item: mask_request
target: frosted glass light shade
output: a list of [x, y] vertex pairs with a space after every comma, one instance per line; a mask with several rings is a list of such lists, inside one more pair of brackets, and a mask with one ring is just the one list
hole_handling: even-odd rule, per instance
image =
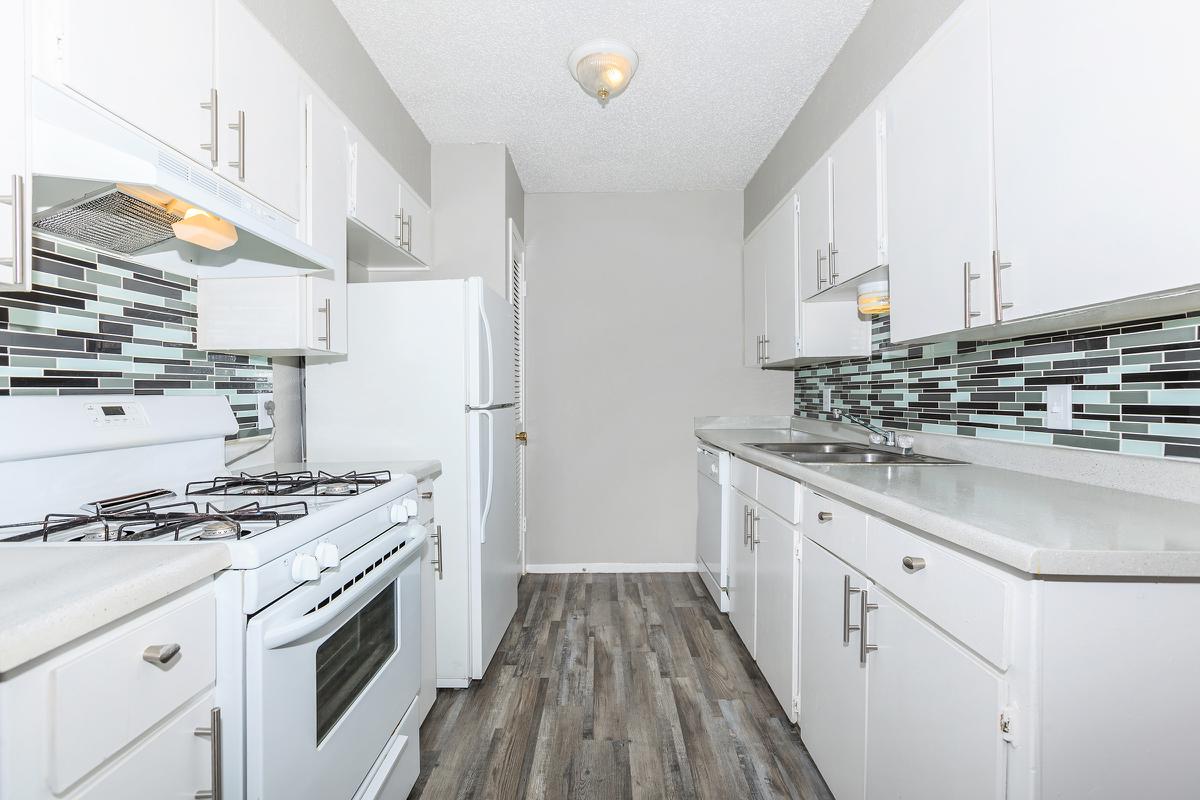
[[193, 207], [185, 212], [184, 219], [172, 225], [173, 232], [179, 239], [210, 250], [218, 251], [228, 248], [237, 242], [238, 238], [236, 229], [232, 224], [201, 209]]
[[888, 281], [871, 281], [857, 285], [857, 301], [858, 311], [864, 315], [876, 315], [890, 312], [890, 293]]
[[572, 53], [568, 61], [569, 70], [585, 92], [594, 97], [603, 105], [626, 89], [638, 65], [638, 57], [635, 51], [622, 43], [610, 40], [596, 40], [577, 47]]

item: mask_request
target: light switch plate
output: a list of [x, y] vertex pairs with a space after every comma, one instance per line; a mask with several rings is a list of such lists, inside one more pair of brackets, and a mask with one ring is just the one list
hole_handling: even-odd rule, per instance
[[271, 419], [266, 410], [266, 403], [273, 400], [273, 394], [266, 393], [256, 395], [258, 423], [257, 429], [261, 431], [269, 430], [273, 428], [273, 424]]
[[832, 387], [827, 385], [822, 385], [822, 410], [828, 412], [832, 410]]
[[1070, 430], [1073, 426], [1072, 391], [1072, 384], [1053, 384], [1046, 387], [1046, 428], [1060, 430]]

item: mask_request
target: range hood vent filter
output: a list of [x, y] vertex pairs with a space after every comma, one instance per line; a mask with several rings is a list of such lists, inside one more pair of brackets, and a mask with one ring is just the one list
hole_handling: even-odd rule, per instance
[[175, 236], [172, 225], [182, 220], [182, 216], [128, 194], [113, 186], [90, 195], [76, 202], [48, 210], [36, 216], [33, 227], [84, 244], [120, 253], [131, 254], [156, 245]]

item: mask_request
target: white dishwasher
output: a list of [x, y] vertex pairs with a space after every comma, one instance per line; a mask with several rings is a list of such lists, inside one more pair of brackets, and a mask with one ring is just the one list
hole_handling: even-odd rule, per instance
[[705, 444], [697, 444], [697, 537], [698, 567], [702, 580], [722, 612], [728, 612], [728, 597], [722, 588], [727, 586], [728, 539], [724, 511], [729, 486], [730, 454]]

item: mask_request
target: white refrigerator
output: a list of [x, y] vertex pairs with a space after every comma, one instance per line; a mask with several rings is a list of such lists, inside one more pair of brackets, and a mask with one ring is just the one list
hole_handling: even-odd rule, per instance
[[514, 348], [512, 308], [506, 300], [484, 286], [480, 279], [351, 284], [348, 301], [348, 357], [307, 364], [305, 416], [307, 459], [351, 461], [439, 459], [443, 473], [435, 482], [434, 512], [442, 534], [442, 570], [436, 589], [437, 686], [458, 689], [483, 676], [517, 607], [517, 585], [523, 568], [518, 517], [516, 414], [514, 403]]

